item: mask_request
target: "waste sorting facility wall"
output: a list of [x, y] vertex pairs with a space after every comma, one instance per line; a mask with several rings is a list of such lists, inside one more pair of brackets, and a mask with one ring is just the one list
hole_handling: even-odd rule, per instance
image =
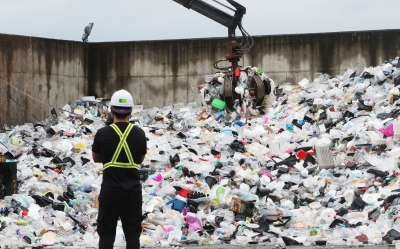
[[[204, 75], [212, 74], [216, 71], [213, 67], [214, 61], [226, 58], [228, 38], [213, 38], [178, 40], [89, 43], [12, 35], [0, 34], [0, 79], [0, 104], [1, 108], [0, 125], [13, 125], [36, 121], [33, 115], [40, 120], [49, 116], [51, 108], [47, 103], [59, 108], [86, 95], [91, 91], [95, 91], [99, 97], [110, 97], [115, 90], [122, 88], [132, 92], [136, 104], [142, 104], [146, 108], [157, 106], [160, 107], [179, 102], [198, 101], [197, 86], [203, 82]], [[254, 46], [249, 53], [245, 55], [241, 62], [244, 67], [250, 65], [264, 69], [267, 75], [278, 84], [288, 82], [295, 84], [304, 78], [313, 80], [316, 72], [327, 73], [334, 76], [350, 68], [381, 64], [386, 60], [399, 55], [400, 37], [400, 30], [390, 30], [262, 36], [254, 37]]]
[[87, 79], [85, 67], [85, 47], [88, 45], [77, 42], [12, 35], [0, 34], [0, 116], [0, 125], [12, 125], [23, 124], [26, 122], [37, 122], [33, 116], [40, 120], [49, 117], [51, 108], [47, 103], [57, 107], [62, 108], [66, 103], [77, 100], [86, 94], [87, 90]]

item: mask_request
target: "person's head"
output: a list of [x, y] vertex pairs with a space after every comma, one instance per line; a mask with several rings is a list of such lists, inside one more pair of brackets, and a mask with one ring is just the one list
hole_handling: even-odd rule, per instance
[[125, 119], [129, 117], [132, 111], [132, 107], [134, 106], [133, 99], [132, 95], [128, 92], [124, 90], [120, 90], [116, 92], [115, 92], [112, 97], [110, 102], [111, 108], [111, 110], [114, 116], [119, 119]]

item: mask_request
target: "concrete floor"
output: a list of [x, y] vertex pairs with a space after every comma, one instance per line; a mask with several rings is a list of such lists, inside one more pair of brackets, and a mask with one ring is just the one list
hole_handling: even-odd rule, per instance
[[[281, 249], [285, 248], [290, 249], [353, 249], [361, 247], [364, 249], [396, 249], [396, 246], [392, 245], [376, 245], [354, 246], [308, 246], [310, 247], [304, 246], [298, 246], [280, 247], [274, 246], [258, 245], [248, 245], [245, 249]], [[244, 246], [236, 246], [226, 244], [228, 245], [204, 245], [192, 246], [172, 247], [170, 248], [191, 249], [242, 249]], [[46, 249], [84, 249], [88, 249], [90, 248], [76, 247], [66, 247], [55, 246], [51, 247], [46, 247]], [[164, 249], [169, 247], [145, 247], [143, 248], [160, 249]], [[114, 249], [125, 249], [125, 247], [114, 247]], [[96, 246], [92, 248], [97, 248]]]
[[[286, 247], [284, 248], [291, 249], [354, 249], [360, 247], [364, 249], [395, 249], [397, 248], [393, 245], [367, 245], [363, 246], [308, 246], [310, 247], [304, 246], [292, 246]], [[180, 247], [176, 247], [174, 248], [197, 249], [242, 249], [243, 247], [244, 246], [222, 245], [208, 245], [206, 246], [203, 245], [199, 246], [192, 246]], [[246, 249], [282, 249], [285, 247], [270, 246], [261, 245], [257, 246], [246, 246]], [[164, 249], [167, 247], [155, 247], [151, 249]], [[125, 247], [117, 247], [119, 248], [114, 248], [117, 249], [122, 249]]]

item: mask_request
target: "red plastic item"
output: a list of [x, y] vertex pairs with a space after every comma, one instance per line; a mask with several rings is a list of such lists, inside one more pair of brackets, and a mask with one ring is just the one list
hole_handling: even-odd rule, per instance
[[369, 240], [367, 236], [365, 234], [361, 234], [361, 235], [355, 237], [359, 242], [367, 244], [365, 243], [368, 243], [368, 239]]
[[22, 213], [22, 217], [24, 217], [28, 215], [28, 210], [23, 210]]
[[298, 158], [298, 159], [303, 160], [306, 158], [307, 154], [307, 152], [303, 150], [299, 150], [299, 152], [298, 150], [296, 154]]
[[188, 194], [192, 194], [193, 192], [193, 191], [182, 188], [179, 192], [179, 195], [184, 198], [188, 198], [187, 197]]

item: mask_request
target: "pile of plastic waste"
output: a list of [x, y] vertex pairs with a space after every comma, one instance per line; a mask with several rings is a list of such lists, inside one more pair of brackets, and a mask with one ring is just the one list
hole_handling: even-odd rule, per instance
[[[285, 83], [274, 88], [264, 108], [257, 108], [257, 116], [246, 116], [240, 107], [231, 113], [219, 99], [220, 109], [203, 103], [181, 103], [159, 109], [153, 108], [134, 113], [130, 120], [146, 132], [148, 152], [140, 170], [143, 182], [143, 216], [141, 246], [184, 246], [192, 244], [211, 245], [230, 243], [238, 245], [259, 244], [286, 246], [291, 245], [336, 245], [389, 244], [400, 242], [400, 160], [400, 107], [400, 64], [396, 58], [376, 67], [349, 70], [335, 77], [319, 73], [313, 82], [305, 79], [295, 84]], [[52, 110], [52, 116], [46, 121], [12, 127], [5, 126], [0, 135], [0, 160], [5, 156], [7, 164], [17, 163], [17, 181], [14, 186], [18, 194], [8, 195], [7, 182], [11, 177], [3, 173], [0, 188], [0, 242], [12, 248], [24, 246], [93, 246], [99, 242], [96, 231], [97, 199], [102, 180], [102, 165], [94, 163], [91, 158], [91, 146], [95, 132], [106, 124], [107, 101], [86, 97], [70, 105], [66, 105], [60, 113]], [[119, 221], [115, 245], [124, 245], [122, 228]], [[247, 86], [242, 83], [243, 93]]]

